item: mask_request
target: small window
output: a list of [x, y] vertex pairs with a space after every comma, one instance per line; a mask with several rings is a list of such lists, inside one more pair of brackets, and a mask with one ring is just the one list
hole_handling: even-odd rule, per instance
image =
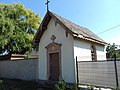
[[66, 30], [66, 37], [68, 37], [68, 32]]
[[91, 45], [91, 55], [92, 61], [97, 61], [96, 49], [94, 45]]
[[56, 20], [55, 23], [55, 28], [57, 26], [58, 22]]

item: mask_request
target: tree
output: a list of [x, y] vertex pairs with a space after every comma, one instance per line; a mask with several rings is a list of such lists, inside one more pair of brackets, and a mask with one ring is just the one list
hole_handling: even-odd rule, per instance
[[116, 54], [116, 57], [119, 58], [120, 56], [120, 51], [118, 49], [117, 51], [117, 47], [114, 42], [113, 45], [109, 44], [108, 45], [106, 49], [107, 53], [107, 58], [114, 58], [114, 54]]
[[36, 31], [38, 29], [40, 22], [41, 19], [39, 15], [34, 13], [33, 11], [29, 9], [25, 9], [24, 5], [20, 3], [8, 4], [0, 3], [0, 52], [2, 53], [7, 50], [8, 52], [13, 53], [17, 53], [21, 54], [20, 53], [24, 54], [26, 51], [31, 50], [32, 46], [32, 41]]

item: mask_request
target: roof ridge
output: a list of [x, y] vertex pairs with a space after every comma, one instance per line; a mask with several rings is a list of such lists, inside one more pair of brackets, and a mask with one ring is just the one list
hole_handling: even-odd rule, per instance
[[[45, 22], [41, 24], [44, 25], [44, 28], [45, 30], [46, 26], [49, 22], [51, 18], [53, 18], [57, 20], [58, 20], [58, 21], [62, 26], [66, 28], [65, 31], [66, 29], [68, 33], [69, 32], [72, 36], [76, 37], [77, 34], [77, 37], [82, 38], [79, 36], [83, 36], [82, 39], [83, 39], [94, 42], [104, 44], [106, 44], [106, 42], [94, 33], [92, 31], [85, 27], [81, 26], [80, 25], [73, 22], [72, 21], [61, 16], [56, 14], [56, 13], [49, 11], [48, 11], [45, 16], [42, 22]], [[35, 38], [40, 38], [42, 35], [43, 34], [44, 30], [41, 32], [43, 33], [38, 32], [36, 36], [38, 37]], [[39, 33], [42, 34], [39, 36], [37, 36]]]
[[87, 28], [83, 26], [80, 26], [80, 25], [73, 22], [72, 21], [61, 16], [56, 14], [56, 13], [50, 11], [55, 17], [56, 15], [56, 19], [57, 18], [66, 25], [69, 29], [78, 34], [82, 35], [87, 38], [87, 37], [95, 39], [99, 41], [106, 42], [98, 36], [90, 30]]

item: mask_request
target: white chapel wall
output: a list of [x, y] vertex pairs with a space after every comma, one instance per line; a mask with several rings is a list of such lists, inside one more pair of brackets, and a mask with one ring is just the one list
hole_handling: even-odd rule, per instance
[[67, 38], [66, 35], [66, 33], [64, 29], [65, 28], [62, 28], [58, 23], [56, 27], [55, 25], [55, 21], [56, 20], [52, 19], [51, 20], [48, 25], [48, 27], [47, 25], [48, 30], [46, 30], [41, 38], [39, 45], [39, 79], [46, 80], [47, 80], [47, 59], [45, 46], [46, 46], [51, 43], [52, 43], [52, 40], [50, 39], [52, 35], [55, 35], [56, 37], [55, 42], [59, 44], [62, 44], [61, 49], [61, 59], [62, 75], [62, 79], [63, 79], [67, 82], [75, 83], [73, 82], [75, 82], [75, 78], [74, 63], [74, 52], [73, 45], [74, 47], [73, 37], [70, 35], [69, 34]]
[[74, 57], [75, 59], [77, 55], [78, 61], [90, 61], [91, 59], [91, 54], [90, 47], [90, 43], [84, 42], [85, 41], [80, 41], [75, 39], [74, 42]]
[[[91, 56], [91, 45], [93, 45], [89, 42], [83, 40], [79, 40], [75, 39], [74, 42], [74, 57], [75, 59], [77, 55], [78, 61], [92, 61]], [[106, 60], [106, 54], [104, 46], [103, 46], [96, 44], [95, 43], [97, 58], [97, 60]]]
[[100, 60], [106, 60], [106, 51], [104, 46], [96, 45], [96, 48], [97, 52], [96, 50], [97, 55], [97, 59]]

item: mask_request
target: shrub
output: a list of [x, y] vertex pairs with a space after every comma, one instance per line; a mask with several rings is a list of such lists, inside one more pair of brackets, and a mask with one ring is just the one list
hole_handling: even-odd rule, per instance
[[66, 88], [66, 84], [64, 80], [62, 80], [58, 82], [55, 86], [56, 90], [65, 90]]
[[5, 84], [6, 83], [2, 80], [0, 80], [0, 90], [9, 90]]
[[94, 86], [91, 85], [86, 89], [90, 90], [94, 90]]
[[78, 90], [77, 85], [78, 84], [67, 84], [64, 80], [60, 80], [55, 86], [56, 90]]

